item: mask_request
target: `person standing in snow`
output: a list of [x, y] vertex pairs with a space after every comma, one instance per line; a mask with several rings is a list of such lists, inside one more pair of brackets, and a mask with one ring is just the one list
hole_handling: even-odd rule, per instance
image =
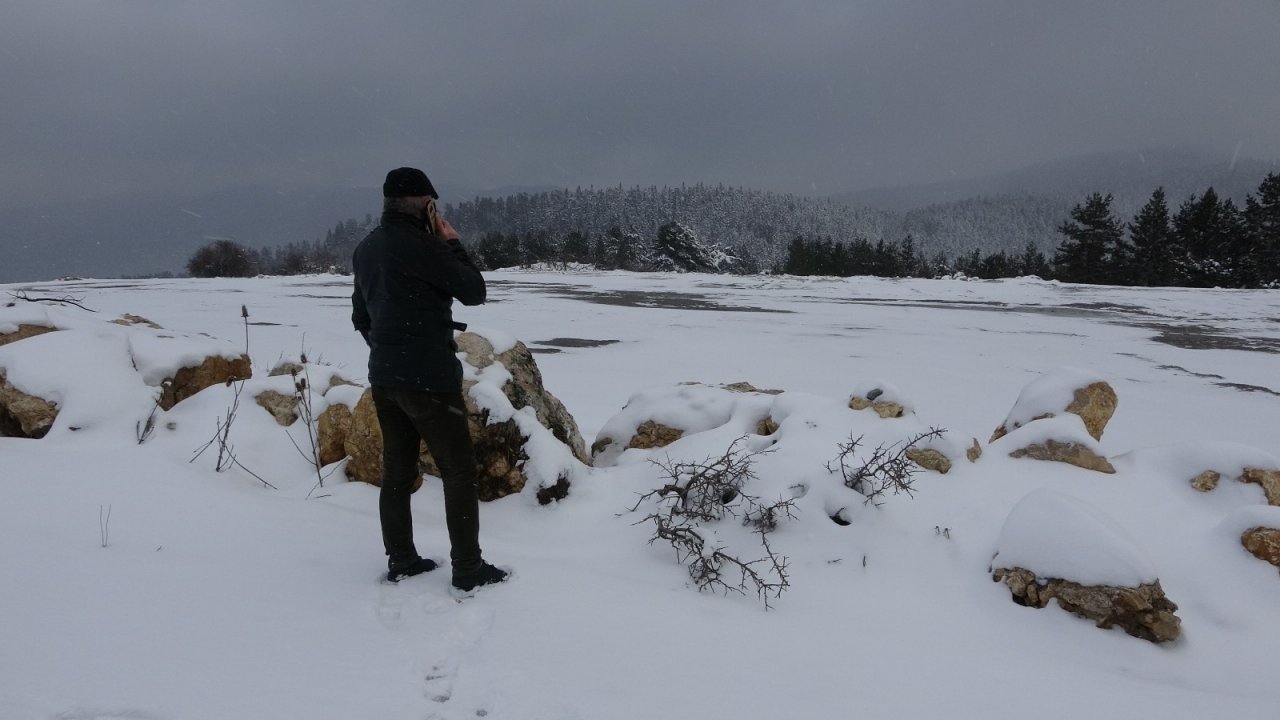
[[383, 188], [384, 204], [380, 224], [361, 241], [353, 253], [354, 288], [352, 321], [369, 346], [369, 382], [383, 438], [383, 469], [379, 503], [380, 520], [388, 567], [387, 580], [392, 582], [436, 569], [436, 561], [420, 557], [414, 544], [410, 500], [418, 474], [419, 440], [425, 441], [440, 470], [443, 482], [446, 519], [451, 546], [452, 585], [463, 592], [507, 579], [507, 572], [483, 561], [479, 540], [479, 508], [476, 486], [476, 465], [462, 393], [462, 370], [452, 332], [466, 327], [453, 321], [451, 305], [455, 299], [470, 307], [486, 301], [485, 281], [459, 241], [459, 234], [436, 210], [437, 192], [421, 169], [403, 167], [388, 172]]

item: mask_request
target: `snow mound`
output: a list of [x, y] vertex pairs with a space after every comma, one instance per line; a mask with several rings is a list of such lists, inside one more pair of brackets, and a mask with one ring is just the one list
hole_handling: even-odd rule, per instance
[[1086, 585], [1130, 587], [1153, 583], [1157, 580], [1157, 573], [1147, 553], [1120, 524], [1093, 505], [1053, 490], [1039, 489], [1027, 494], [1011, 510], [1001, 530], [992, 568], [1021, 568], [1034, 572], [1039, 579], [1062, 579]]

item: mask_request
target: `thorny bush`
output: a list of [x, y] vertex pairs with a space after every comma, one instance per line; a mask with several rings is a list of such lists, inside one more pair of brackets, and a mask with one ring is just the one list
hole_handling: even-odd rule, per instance
[[[793, 518], [794, 499], [788, 498], [767, 503], [744, 490], [755, 477], [752, 467], [756, 457], [772, 451], [749, 451], [741, 446], [746, 436], [734, 441], [721, 456], [708, 458], [700, 462], [676, 463], [670, 460], [653, 462], [662, 472], [664, 485], [641, 495], [630, 511], [635, 512], [644, 504], [652, 501], [658, 507], [635, 524], [653, 523], [654, 533], [649, 544], [662, 540], [671, 544], [680, 563], [685, 564], [698, 589], [744, 594], [753, 589], [768, 610], [771, 598], [778, 598], [789, 586], [787, 558], [776, 553], [769, 543], [769, 533], [776, 529], [781, 520]], [[743, 526], [753, 528], [764, 556], [753, 560], [745, 560], [721, 541], [711, 526], [728, 518], [738, 519]]]

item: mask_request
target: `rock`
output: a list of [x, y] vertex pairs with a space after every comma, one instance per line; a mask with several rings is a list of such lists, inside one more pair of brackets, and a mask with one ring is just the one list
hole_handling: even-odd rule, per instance
[[[518, 342], [511, 348], [495, 355], [493, 345], [485, 338], [475, 333], [464, 332], [455, 337], [459, 351], [465, 354], [467, 363], [480, 370], [499, 362], [512, 376], [501, 389], [516, 410], [531, 406], [540, 424], [549, 429], [556, 438], [570, 448], [575, 458], [587, 465], [591, 462], [575, 420], [559, 400], [545, 389], [541, 375], [532, 354], [523, 342]], [[464, 383], [464, 396], [467, 400], [469, 413], [473, 418], [478, 412], [468, 392], [470, 385]]]
[[1029, 607], [1044, 608], [1055, 598], [1063, 609], [1094, 621], [1097, 627], [1105, 629], [1119, 626], [1129, 635], [1157, 643], [1175, 641], [1180, 635], [1180, 620], [1176, 615], [1177, 606], [1166, 597], [1158, 581], [1136, 587], [1089, 586], [1058, 579], [1039, 580], [1034, 573], [1022, 568], [1002, 568], [994, 570], [993, 579], [1008, 586], [1016, 603]]
[[1221, 478], [1221, 474], [1212, 470], [1208, 470], [1201, 473], [1191, 480], [1191, 486], [1196, 490], [1202, 492], [1210, 492], [1216, 488]]
[[[1269, 470], [1253, 467], [1246, 467], [1237, 479], [1239, 482], [1256, 484], [1261, 486], [1269, 505], [1280, 506], [1280, 470]], [[1191, 486], [1201, 492], [1210, 492], [1217, 487], [1221, 479], [1221, 473], [1214, 470], [1206, 470], [1191, 480]]]
[[324, 410], [317, 419], [317, 437], [319, 457], [322, 465], [327, 465], [341, 460], [347, 456], [345, 445], [346, 440], [351, 431], [352, 423], [352, 412], [346, 405], [334, 404]]
[[26, 324], [19, 324], [16, 331], [9, 333], [0, 333], [0, 346], [15, 342], [46, 333], [55, 331], [56, 328], [46, 326]]
[[777, 432], [780, 426], [771, 416], [766, 416], [757, 423], [756, 430], [756, 434], [763, 436], [770, 436]]
[[[1118, 403], [1118, 398], [1113, 388], [1106, 381], [1095, 381], [1074, 389], [1072, 399], [1069, 403], [1057, 410], [1046, 409], [1038, 413], [1027, 422], [1054, 417], [1061, 412], [1075, 414], [1083, 420], [1087, 431], [1095, 440], [1100, 440], [1106, 425], [1114, 413]], [[1037, 396], [1037, 383], [1060, 383], [1078, 376], [1078, 371], [1074, 373], [1049, 374], [1037, 381], [1030, 383], [1019, 398], [1019, 406]], [[989, 442], [993, 442], [1026, 423], [1007, 420], [993, 432]]]
[[1258, 468], [1245, 468], [1239, 480], [1243, 482], [1257, 484], [1262, 487], [1269, 504], [1273, 506], [1280, 506], [1280, 470], [1266, 470]]
[[287, 375], [299, 374], [303, 373], [305, 369], [303, 365], [293, 361], [286, 360], [279, 363], [269, 372], [268, 376], [271, 377]]
[[1280, 568], [1280, 529], [1261, 527], [1255, 527], [1245, 531], [1241, 537], [1241, 542], [1245, 549], [1258, 558]]
[[639, 426], [627, 445], [628, 449], [634, 448], [639, 449], [650, 449], [664, 447], [680, 439], [684, 434], [682, 430], [669, 427], [652, 420], [647, 420]]
[[[344, 469], [350, 480], [365, 482], [375, 486], [381, 486], [382, 463], [382, 436], [371, 394], [367, 389], [362, 395], [354, 409], [350, 411], [350, 422], [343, 440], [343, 450], [345, 455], [351, 457]], [[422, 480], [420, 473], [414, 483], [414, 493], [421, 487]]]
[[4, 369], [0, 368], [0, 436], [38, 439], [45, 436], [56, 419], [59, 409], [58, 404], [20, 391], [8, 382]]
[[742, 381], [720, 386], [725, 390], [737, 393], [751, 393], [773, 395], [778, 395], [782, 393], [782, 390], [772, 389], [760, 389], [748, 382]]
[[976, 438], [974, 438], [972, 446], [966, 450], [966, 457], [971, 463], [974, 462], [982, 456], [983, 451], [981, 446]]
[[142, 325], [157, 330], [162, 330], [162, 327], [146, 318], [141, 316], [126, 313], [120, 318], [110, 321], [114, 324], [126, 326]]
[[1082, 444], [1073, 442], [1065, 442], [1051, 439], [1041, 443], [1035, 443], [1009, 453], [1010, 457], [1017, 458], [1028, 457], [1039, 460], [1063, 462], [1087, 469], [1110, 474], [1115, 473], [1115, 469], [1107, 459], [1098, 455], [1094, 451]]
[[[522, 342], [498, 355], [487, 339], [473, 333], [463, 333], [457, 338], [460, 351], [466, 354], [466, 363], [481, 370], [500, 362], [512, 376], [500, 389], [516, 409], [532, 408], [539, 422], [567, 447], [576, 459], [585, 463], [588, 457], [576, 423], [560, 401], [546, 391], [532, 355]], [[468, 413], [467, 421], [478, 466], [477, 491], [481, 500], [489, 501], [522, 491], [528, 481], [523, 469], [528, 458], [525, 448], [528, 439], [514, 419], [490, 423], [490, 411], [477, 405], [471, 391], [477, 381], [465, 380], [463, 393]], [[346, 468], [349, 479], [380, 485], [382, 469], [382, 439], [370, 391], [366, 390], [352, 412], [343, 443], [345, 454], [351, 456]], [[537, 497], [543, 503], [568, 496], [568, 479], [562, 476], [552, 485], [539, 488]], [[344, 424], [341, 412], [332, 408], [333, 414], [322, 433], [322, 443], [342, 433]], [[424, 445], [420, 451], [420, 466], [423, 472], [439, 476], [439, 469]]]
[[881, 418], [889, 419], [902, 417], [904, 413], [903, 405], [893, 402], [875, 401], [860, 397], [854, 395], [849, 402], [849, 408], [856, 410], [861, 410], [869, 408], [873, 409]]
[[292, 394], [288, 395], [272, 390], [265, 390], [254, 397], [255, 402], [272, 414], [278, 424], [286, 427], [292, 425], [298, 418], [297, 408], [299, 403], [299, 398]]
[[1066, 407], [1065, 411], [1081, 417], [1090, 435], [1096, 440], [1100, 440], [1106, 425], [1114, 414], [1118, 404], [1118, 398], [1113, 388], [1107, 382], [1095, 382], [1083, 388], [1075, 389], [1073, 402]]
[[914, 447], [906, 450], [904, 454], [911, 461], [924, 468], [944, 474], [948, 473], [952, 466], [951, 460], [943, 453], [935, 449], [923, 449]]
[[355, 387], [361, 387], [358, 383], [348, 380], [334, 373], [330, 378], [328, 385], [321, 395], [324, 396], [336, 387], [348, 386]]
[[164, 381], [160, 402], [161, 408], [167, 411], [183, 400], [208, 387], [233, 381], [248, 379], [251, 375], [251, 362], [246, 354], [233, 359], [220, 356], [211, 356], [204, 359], [199, 365], [180, 368], [171, 379]]

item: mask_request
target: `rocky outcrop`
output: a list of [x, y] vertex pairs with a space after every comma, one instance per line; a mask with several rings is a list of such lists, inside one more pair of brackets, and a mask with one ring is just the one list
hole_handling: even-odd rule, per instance
[[1254, 527], [1244, 532], [1241, 537], [1241, 542], [1245, 549], [1256, 557], [1280, 568], [1280, 529], [1261, 527]]
[[910, 460], [923, 468], [944, 474], [948, 473], [952, 466], [951, 460], [943, 453], [935, 449], [913, 448], [906, 449], [904, 454]]
[[1074, 442], [1066, 442], [1050, 439], [1040, 443], [1033, 443], [1009, 453], [1010, 457], [1017, 458], [1028, 457], [1039, 460], [1063, 462], [1086, 469], [1111, 474], [1116, 472], [1114, 467], [1106, 458], [1099, 455], [1083, 444]]
[[0, 436], [29, 438], [38, 439], [46, 435], [56, 419], [59, 409], [57, 404], [20, 391], [8, 382], [5, 371], [0, 367]]
[[206, 357], [200, 364], [181, 368], [169, 379], [162, 384], [160, 407], [167, 411], [183, 400], [211, 386], [249, 378], [252, 372], [250, 359], [246, 354], [235, 358], [228, 358], [221, 356]]
[[1055, 598], [1063, 609], [1094, 621], [1098, 628], [1119, 627], [1130, 635], [1156, 643], [1171, 642], [1180, 636], [1180, 620], [1176, 614], [1177, 606], [1166, 597], [1158, 581], [1134, 587], [1089, 586], [1058, 579], [1038, 579], [1034, 572], [1021, 568], [1002, 568], [994, 571], [993, 579], [1008, 586], [1016, 603], [1029, 607], [1044, 608]]
[[[1107, 382], [1099, 381], [1074, 389], [1072, 401], [1058, 412], [1075, 414], [1083, 420], [1087, 431], [1095, 440], [1100, 440], [1106, 425], [1114, 413], [1118, 403], [1118, 398], [1113, 388]], [[1022, 425], [1022, 423], [1007, 421], [993, 432], [989, 442], [994, 442]], [[1048, 411], [1035, 415], [1029, 422], [1057, 416], [1057, 412]]]
[[257, 404], [272, 414], [278, 424], [287, 427], [293, 424], [298, 418], [297, 410], [299, 403], [298, 395], [292, 394], [287, 395], [273, 390], [267, 390], [256, 395], [254, 399]]
[[[1257, 484], [1262, 488], [1269, 505], [1280, 506], [1280, 470], [1269, 470], [1258, 468], [1245, 468], [1240, 476], [1236, 478], [1239, 482]], [[1201, 492], [1210, 492], [1217, 487], [1222, 477], [1221, 473], [1213, 470], [1207, 470], [1194, 477], [1191, 481], [1191, 486]]]
[[8, 333], [0, 333], [0, 346], [15, 342], [46, 333], [55, 331], [56, 328], [41, 325], [23, 324], [19, 324], [16, 331]]

